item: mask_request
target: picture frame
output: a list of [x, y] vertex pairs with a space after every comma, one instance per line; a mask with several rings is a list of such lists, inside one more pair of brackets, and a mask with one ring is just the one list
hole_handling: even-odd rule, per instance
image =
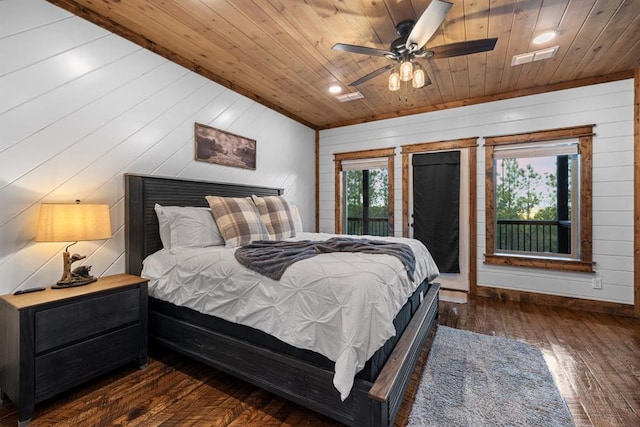
[[256, 140], [244, 137], [199, 123], [195, 123], [195, 160], [227, 166], [247, 169], [256, 170]]

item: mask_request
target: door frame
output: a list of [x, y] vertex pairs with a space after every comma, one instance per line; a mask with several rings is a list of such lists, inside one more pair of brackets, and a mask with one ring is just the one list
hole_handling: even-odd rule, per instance
[[475, 295], [477, 290], [477, 176], [477, 157], [478, 137], [470, 137], [461, 139], [402, 145], [402, 232], [404, 237], [409, 237], [409, 159], [410, 155], [438, 151], [457, 150], [468, 149], [469, 183], [469, 234], [468, 238], [469, 250], [469, 295]]

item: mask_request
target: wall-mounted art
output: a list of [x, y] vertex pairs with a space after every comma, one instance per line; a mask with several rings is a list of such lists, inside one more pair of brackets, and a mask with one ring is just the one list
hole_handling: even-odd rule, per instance
[[256, 141], [251, 139], [240, 136], [201, 124], [195, 122], [195, 160], [235, 167], [256, 170]]

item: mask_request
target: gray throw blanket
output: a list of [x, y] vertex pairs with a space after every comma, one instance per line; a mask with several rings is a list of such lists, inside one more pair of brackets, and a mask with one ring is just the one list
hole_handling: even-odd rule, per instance
[[285, 270], [294, 263], [323, 253], [342, 252], [357, 252], [373, 254], [385, 254], [397, 257], [404, 265], [410, 280], [414, 282], [415, 262], [415, 256], [409, 245], [376, 240], [360, 239], [340, 237], [336, 237], [323, 241], [257, 241], [239, 248], [235, 252], [235, 257], [239, 263], [250, 269], [275, 280], [280, 280]]

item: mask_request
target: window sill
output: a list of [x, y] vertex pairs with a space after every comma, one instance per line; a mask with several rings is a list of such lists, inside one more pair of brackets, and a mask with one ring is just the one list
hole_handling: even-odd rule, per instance
[[484, 264], [525, 267], [575, 272], [582, 272], [595, 273], [593, 262], [587, 262], [579, 260], [554, 259], [550, 258], [542, 258], [489, 254], [484, 254]]

